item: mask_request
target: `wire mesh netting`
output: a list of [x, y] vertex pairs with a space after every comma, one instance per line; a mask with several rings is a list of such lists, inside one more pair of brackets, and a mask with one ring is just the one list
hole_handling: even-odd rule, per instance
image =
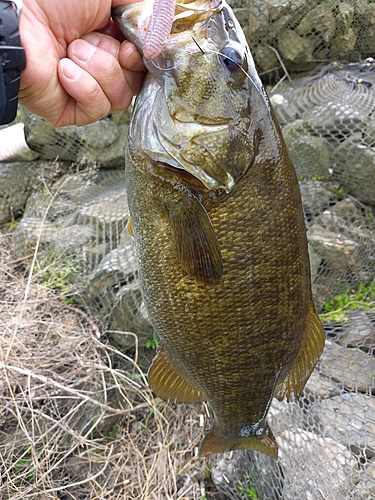
[[[172, 407], [153, 400], [143, 377], [150, 357], [145, 346], [156, 343], [139, 288], [136, 257], [126, 226], [128, 220], [123, 165], [129, 112], [116, 114], [88, 127], [56, 129], [21, 108], [17, 121], [23, 124], [26, 142], [38, 159], [0, 163], [0, 220], [4, 228], [15, 227], [13, 252], [1, 274], [4, 326], [1, 342], [1, 380], [0, 449], [2, 457], [0, 491], [6, 498], [179, 498], [205, 498], [275, 500], [369, 500], [375, 498], [375, 127], [373, 112], [375, 108], [375, 2], [364, 0], [251, 0], [230, 2], [243, 26], [258, 67], [270, 94], [299, 178], [309, 244], [314, 300], [323, 320], [327, 336], [324, 353], [298, 402], [273, 402], [268, 419], [279, 445], [278, 461], [258, 453], [240, 451], [212, 457], [208, 463], [193, 459], [194, 449], [202, 438], [202, 420], [207, 408]], [[30, 302], [20, 290], [11, 290], [12, 275], [8, 262], [22, 263], [39, 277], [38, 287], [24, 282]], [[45, 291], [52, 284], [64, 301], [56, 320], [57, 303]], [[40, 311], [39, 320], [25, 324], [25, 311]], [[144, 371], [137, 369], [138, 355], [143, 356]], [[209, 475], [215, 487], [205, 489]], [[97, 336], [105, 330], [107, 341]], [[80, 332], [70, 330], [75, 322]], [[1, 236], [10, 244], [9, 235]]]

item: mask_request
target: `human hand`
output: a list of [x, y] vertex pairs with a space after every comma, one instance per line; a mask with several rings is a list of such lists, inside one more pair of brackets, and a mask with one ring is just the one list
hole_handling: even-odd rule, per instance
[[145, 69], [141, 56], [134, 45], [124, 39], [119, 30], [110, 23], [111, 8], [133, 2], [138, 0], [24, 0], [24, 6], [20, 20], [20, 29], [21, 41], [26, 53], [26, 69], [21, 72], [20, 93], [20, 103], [29, 110], [45, 119], [55, 127], [60, 127], [73, 124], [84, 125], [95, 122], [113, 112], [123, 110], [130, 105], [133, 95], [137, 94], [142, 83]]

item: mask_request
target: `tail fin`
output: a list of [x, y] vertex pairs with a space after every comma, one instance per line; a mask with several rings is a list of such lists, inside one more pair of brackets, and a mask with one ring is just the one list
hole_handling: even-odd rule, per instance
[[247, 437], [239, 437], [234, 440], [227, 440], [222, 438], [215, 434], [215, 429], [211, 430], [209, 434], [205, 437], [198, 455], [206, 457], [211, 454], [218, 454], [238, 449], [259, 451], [266, 454], [275, 459], [278, 459], [278, 446], [271, 430], [267, 427], [261, 436], [254, 435]]

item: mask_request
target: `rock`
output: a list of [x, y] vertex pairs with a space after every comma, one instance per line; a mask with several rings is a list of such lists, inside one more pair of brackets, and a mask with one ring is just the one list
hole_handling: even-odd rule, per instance
[[40, 190], [45, 183], [49, 183], [59, 170], [66, 168], [62, 165], [36, 161], [34, 162], [18, 162], [4, 163], [0, 162], [0, 225], [8, 222], [13, 218], [18, 218], [20, 212], [24, 207], [29, 197], [33, 191]]
[[353, 22], [355, 14], [355, 9], [354, 5], [344, 1], [345, 2], [340, 2], [337, 6], [338, 12], [336, 15], [336, 19], [337, 27], [338, 31], [345, 32], [350, 28]]
[[311, 181], [300, 181], [299, 186], [301, 193], [303, 208], [305, 214], [312, 215], [316, 215], [322, 212], [323, 209], [330, 206], [332, 200], [334, 195], [322, 182], [309, 180]]
[[[326, 228], [332, 231], [336, 230], [338, 226], [332, 222], [334, 217], [338, 221], [344, 221], [344, 225], [352, 224], [354, 223], [356, 227], [361, 226], [363, 221], [363, 217], [361, 212], [354, 201], [350, 198], [346, 198], [330, 206], [329, 210], [325, 210], [322, 215], [320, 219], [324, 224], [327, 224]], [[341, 231], [345, 228], [341, 227]]]
[[364, 394], [344, 393], [342, 395], [320, 401], [311, 406], [309, 412], [312, 417], [319, 421], [320, 433], [326, 437], [334, 439], [357, 454], [364, 454], [369, 458], [375, 454], [375, 398]]
[[22, 218], [15, 232], [14, 241], [16, 257], [21, 257], [29, 255], [33, 253], [38, 242], [42, 245], [48, 243], [56, 230], [54, 223], [37, 217], [28, 216]]
[[84, 126], [69, 126], [56, 129], [44, 120], [23, 109], [20, 118], [24, 123], [26, 140], [29, 147], [40, 154], [40, 158], [50, 160], [60, 159], [89, 164], [97, 164], [107, 168], [111, 168], [124, 165], [124, 153], [130, 112], [126, 111], [122, 113], [127, 119], [117, 119], [112, 115], [92, 124]]
[[325, 273], [321, 274], [320, 272], [322, 266], [319, 266], [318, 270], [318, 274], [314, 277], [314, 281], [315, 281], [312, 285], [312, 290], [314, 303], [317, 310], [321, 311], [326, 302], [332, 299], [333, 295], [328, 286], [319, 282], [327, 283], [334, 280], [330, 276], [326, 277]]
[[357, 475], [358, 465], [352, 454], [344, 446], [332, 439], [324, 437], [299, 429], [285, 431], [277, 439], [279, 447], [279, 458], [284, 474], [283, 500], [290, 500], [302, 499], [311, 500], [321, 500], [325, 498], [331, 500], [342, 500], [353, 488], [358, 481]]
[[313, 283], [317, 277], [321, 262], [321, 259], [316, 253], [310, 245], [309, 244], [308, 248], [310, 264], [311, 280], [312, 284]]
[[356, 241], [360, 246], [363, 245], [366, 247], [366, 251], [374, 245], [375, 241], [375, 235], [371, 224], [367, 228], [365, 222], [364, 215], [358, 207], [356, 203], [350, 198], [346, 198], [333, 205], [333, 204], [316, 218], [316, 222], [320, 224], [329, 231], [335, 233], [339, 236], [346, 236]]
[[332, 271], [338, 272], [343, 276], [346, 272], [346, 271], [355, 260], [355, 253], [358, 247], [358, 245], [353, 239], [339, 235], [327, 230], [318, 224], [313, 224], [308, 230], [307, 234], [308, 240], [310, 244], [318, 256], [325, 260], [328, 268]]
[[336, 25], [336, 20], [332, 10], [332, 5], [328, 4], [322, 4], [310, 10], [296, 29], [297, 33], [302, 36], [315, 33], [319, 34], [326, 43], [330, 43], [335, 33]]
[[375, 344], [375, 315], [365, 311], [355, 310], [351, 310], [346, 312], [347, 321], [342, 324], [340, 329], [341, 331], [334, 339], [336, 343], [342, 346], [357, 347], [365, 346], [366, 348], [371, 349]]
[[287, 429], [292, 429], [300, 426], [304, 418], [304, 412], [302, 407], [294, 401], [290, 402], [280, 401], [274, 398], [273, 400], [268, 414], [267, 421], [275, 437], [279, 436]]
[[153, 330], [142, 297], [137, 273], [138, 269], [134, 248], [126, 231], [125, 236], [121, 237], [119, 247], [106, 254], [90, 274], [84, 280], [85, 286], [86, 304], [89, 300], [91, 311], [102, 317], [107, 319], [110, 340], [120, 349], [125, 350], [134, 344], [134, 336], [126, 332], [138, 333], [138, 346], [145, 346], [148, 338], [152, 335]]
[[334, 381], [333, 379], [326, 376], [318, 370], [315, 370], [309, 379], [304, 389], [304, 395], [310, 403], [329, 397], [333, 397], [338, 395], [341, 393], [342, 387], [341, 382]]
[[257, 67], [259, 72], [268, 72], [273, 70], [279, 67], [279, 61], [275, 52], [269, 47], [265, 45], [259, 44], [255, 49], [253, 55], [257, 63]]
[[[375, 260], [375, 235], [373, 227], [373, 223], [367, 224], [363, 214], [352, 199], [346, 198], [333, 205], [314, 220], [320, 226], [326, 231], [322, 237], [321, 242], [326, 241], [326, 237], [330, 234], [331, 240], [334, 234], [336, 243], [332, 248], [332, 255], [338, 256], [338, 248], [341, 244], [344, 253], [348, 259], [346, 264], [344, 264], [343, 254], [337, 264], [342, 265], [341, 272], [343, 272], [345, 266], [347, 266], [347, 281], [354, 286], [360, 283], [367, 283], [375, 277], [375, 269], [373, 263]], [[317, 249], [317, 245], [312, 245], [317, 254], [323, 258], [321, 251]], [[319, 239], [318, 232], [314, 226], [315, 236], [312, 237]], [[332, 271], [335, 268], [331, 266], [331, 258], [329, 258], [328, 265]]]
[[278, 47], [282, 58], [287, 60], [297, 65], [299, 64], [302, 66], [311, 61], [312, 59], [312, 47], [308, 40], [299, 36], [295, 31], [290, 30], [286, 30], [279, 36], [278, 43]]
[[[347, 97], [331, 99], [331, 96], [322, 94], [321, 99], [321, 103], [316, 105], [311, 108], [309, 113], [306, 113], [305, 120], [306, 124], [310, 127], [312, 134], [325, 137], [330, 147], [330, 151], [336, 160], [337, 148], [342, 142], [343, 138], [347, 137], [361, 129], [365, 129], [368, 121], [368, 110], [362, 107], [356, 106], [351, 102], [347, 102]], [[331, 78], [327, 78], [328, 86]], [[317, 89], [318, 93], [322, 91]]]
[[233, 452], [210, 456], [211, 474], [212, 481], [218, 491], [225, 495], [225, 498], [231, 500], [242, 500], [245, 498], [253, 498], [256, 493], [256, 498], [263, 499], [282, 500], [283, 473], [278, 462], [264, 454], [239, 450]]
[[296, 125], [293, 123], [283, 127], [283, 134], [286, 140], [290, 155], [298, 177], [306, 177], [321, 176], [328, 179], [330, 176], [329, 171], [332, 164], [330, 157], [328, 145], [325, 138], [308, 135], [302, 135], [294, 138], [292, 138], [291, 128], [295, 129]]
[[126, 230], [126, 226], [129, 216], [126, 199], [123, 171], [102, 170], [98, 172], [94, 171], [83, 175], [65, 175], [48, 191], [42, 197], [38, 192], [29, 198], [24, 215], [15, 233], [15, 246], [17, 255], [21, 256], [33, 253], [39, 241], [39, 258], [42, 253], [63, 252], [69, 255], [72, 269], [69, 278], [76, 291], [75, 300], [89, 309], [90, 313], [104, 321], [107, 328], [116, 331], [112, 336], [117, 346], [124, 348], [134, 343], [134, 334], [139, 334], [139, 345], [145, 345], [153, 330], [148, 318], [141, 295], [139, 284], [136, 258], [131, 238]]
[[337, 180], [354, 196], [363, 203], [375, 205], [375, 147], [371, 146], [362, 139], [362, 133], [354, 134], [342, 143], [337, 149], [337, 162], [333, 172], [333, 177]]
[[372, 500], [375, 496], [375, 456], [368, 461], [364, 465], [358, 475], [359, 481], [353, 490], [351, 498], [354, 500]]
[[356, 44], [357, 38], [357, 34], [352, 28], [348, 28], [344, 33], [340, 35], [335, 37], [333, 41], [331, 46], [331, 50], [330, 54], [332, 59], [345, 60], [350, 60], [350, 57], [354, 50]]
[[348, 348], [342, 347], [327, 339], [325, 348], [319, 363], [319, 372], [327, 378], [339, 383], [348, 390], [354, 390], [368, 394], [375, 392], [375, 358], [369, 354], [357, 348]]
[[135, 253], [133, 248], [129, 246], [125, 248], [117, 248], [108, 253], [101, 261], [99, 265], [95, 267], [92, 273], [88, 277], [88, 289], [90, 296], [94, 299], [103, 294], [107, 293], [109, 289], [119, 288], [119, 283], [123, 286], [127, 285], [131, 288], [131, 284], [136, 279], [137, 267], [137, 262], [135, 257]]

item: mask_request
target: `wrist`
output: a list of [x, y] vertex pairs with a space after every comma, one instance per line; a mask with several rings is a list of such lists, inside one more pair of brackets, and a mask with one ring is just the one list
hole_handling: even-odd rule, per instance
[[25, 67], [25, 55], [21, 44], [18, 27], [19, 27], [19, 18], [21, 13], [22, 3], [20, 0], [0, 0], [0, 124], [10, 123], [15, 118], [17, 111], [18, 96], [20, 81], [20, 73]]

